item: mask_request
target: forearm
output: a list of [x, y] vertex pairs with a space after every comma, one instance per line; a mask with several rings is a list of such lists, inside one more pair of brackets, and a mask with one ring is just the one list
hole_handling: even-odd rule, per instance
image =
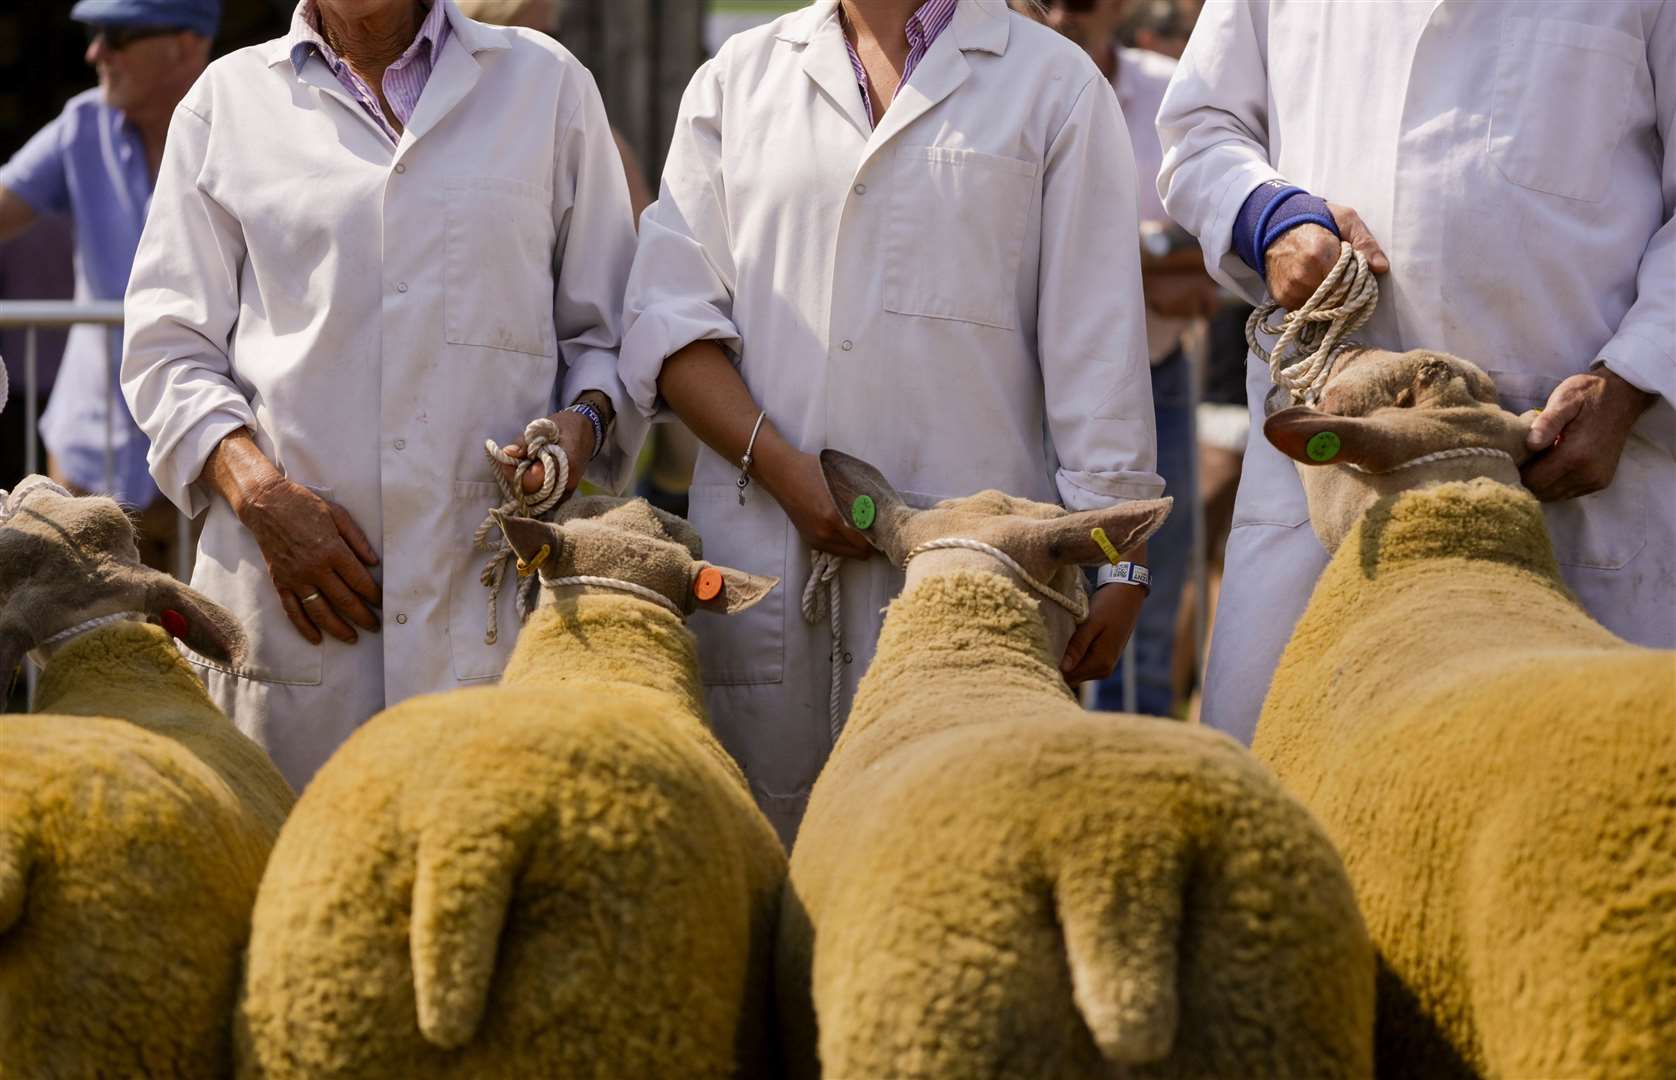
[[242, 428], [224, 437], [209, 455], [199, 479], [222, 497], [241, 519], [245, 508], [254, 496], [282, 479], [283, 475], [260, 449], [249, 430]]
[[21, 234], [37, 217], [35, 210], [27, 201], [8, 188], [0, 185], [0, 242], [8, 241]]
[[751, 440], [761, 408], [752, 397], [746, 383], [721, 347], [712, 341], [696, 341], [666, 359], [658, 379], [659, 394], [695, 435], [725, 460], [738, 462], [750, 447], [753, 461], [750, 473], [776, 494], [787, 462], [799, 453], [775, 428], [771, 418], [764, 418], [753, 447]]

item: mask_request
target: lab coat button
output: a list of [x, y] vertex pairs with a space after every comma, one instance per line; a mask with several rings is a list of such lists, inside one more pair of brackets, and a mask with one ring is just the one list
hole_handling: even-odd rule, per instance
[[859, 183], [855, 185], [854, 191], [859, 196], [865, 195], [867, 191], [867, 186], [863, 183]]
[[397, 451], [405, 450], [406, 443], [404, 439], [397, 438], [393, 443], [394, 447]]
[[406, 169], [405, 164], [397, 163], [394, 168], [395, 173], [400, 174], [405, 173]]
[[846, 339], [841, 342], [841, 349], [846, 352], [853, 350], [853, 345], [852, 341]]
[[408, 285], [404, 282], [399, 282], [397, 285], [397, 289], [398, 293], [406, 293], [408, 290]]
[[406, 613], [396, 614], [395, 621], [399, 624], [406, 624], [408, 620]]

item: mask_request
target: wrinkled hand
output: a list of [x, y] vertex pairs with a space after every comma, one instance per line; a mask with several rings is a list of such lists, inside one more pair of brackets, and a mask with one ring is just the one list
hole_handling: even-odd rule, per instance
[[[321, 630], [349, 644], [358, 640], [351, 622], [371, 632], [379, 630], [379, 619], [373, 610], [381, 606], [381, 589], [366, 569], [379, 563], [377, 554], [344, 507], [327, 501], [277, 473], [274, 477], [246, 496], [239, 510], [240, 521], [252, 532], [268, 564], [270, 578], [295, 629], [312, 644], [321, 644]], [[302, 598], [318, 592], [320, 596], [304, 603]]]
[[1642, 413], [1656, 400], [1603, 367], [1594, 371], [1574, 375], [1559, 383], [1535, 421], [1527, 438], [1527, 446], [1534, 454], [1521, 469], [1524, 484], [1542, 501], [1570, 499], [1602, 490], [1611, 484], [1631, 429]]
[[1201, 269], [1188, 271], [1143, 273], [1143, 292], [1147, 309], [1160, 315], [1179, 318], [1208, 317], [1216, 311], [1220, 304], [1216, 283]]
[[828, 489], [817, 454], [795, 453], [782, 467], [764, 474], [763, 481], [808, 546], [816, 550], [843, 557], [866, 560], [874, 551], [863, 534], [851, 526], [838, 510]]
[[1107, 678], [1115, 670], [1138, 620], [1145, 594], [1145, 589], [1123, 584], [1112, 584], [1096, 591], [1091, 600], [1089, 618], [1077, 628], [1067, 645], [1061, 664], [1061, 671], [1067, 682], [1074, 686], [1086, 681]]
[[1304, 224], [1287, 231], [1268, 248], [1265, 257], [1266, 279], [1270, 295], [1287, 311], [1296, 310], [1309, 300], [1335, 265], [1340, 255], [1341, 237], [1364, 255], [1375, 274], [1389, 271], [1389, 261], [1356, 211], [1348, 207], [1328, 202], [1328, 207], [1339, 229], [1339, 238], [1320, 225]]
[[[568, 457], [569, 473], [561, 501], [575, 492], [594, 453], [593, 427], [583, 415], [573, 412], [560, 412], [552, 415], [551, 419], [558, 429], [558, 444]], [[545, 481], [545, 466], [538, 461], [524, 474], [522, 489], [526, 496], [539, 491]], [[504, 453], [515, 459], [521, 459], [526, 451], [526, 440], [521, 434], [514, 442], [503, 447]], [[516, 472], [516, 466], [497, 465], [507, 482], [512, 483]]]

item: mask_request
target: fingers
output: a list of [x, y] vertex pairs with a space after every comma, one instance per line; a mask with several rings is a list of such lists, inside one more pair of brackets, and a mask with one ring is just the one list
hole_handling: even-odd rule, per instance
[[1570, 393], [1566, 385], [1562, 384], [1551, 397], [1547, 404], [1534, 419], [1526, 440], [1527, 450], [1540, 451], [1552, 447], [1564, 431], [1583, 412], [1584, 400], [1581, 395]]
[[318, 629], [305, 613], [296, 593], [290, 589], [278, 588], [278, 593], [287, 616], [300, 635], [314, 645], [320, 645], [323, 639]]
[[1541, 501], [1550, 502], [1580, 497], [1607, 488], [1615, 474], [1615, 463], [1610, 468], [1602, 464], [1598, 454], [1582, 440], [1565, 443], [1532, 459], [1521, 469], [1521, 478], [1527, 488]]
[[[337, 573], [328, 573], [321, 581], [318, 587], [325, 601], [329, 602], [333, 615], [337, 616], [341, 625], [345, 619], [368, 631], [377, 632], [379, 628], [378, 618]], [[351, 642], [355, 640], [353, 630], [349, 630], [350, 636], [342, 639]], [[322, 606], [317, 600], [310, 608], [317, 609]], [[319, 611], [310, 611], [317, 615]]]
[[[311, 590], [303, 595], [309, 599], [299, 601], [305, 614], [324, 632], [348, 644], [354, 644], [358, 639], [354, 630], [338, 614], [324, 584], [316, 590]], [[341, 596], [345, 594], [339, 581], [333, 589]]]
[[1349, 207], [1329, 204], [1343, 240], [1349, 243], [1367, 259], [1370, 269], [1377, 273], [1386, 273], [1389, 269], [1389, 260], [1358, 213]]
[[1078, 626], [1068, 643], [1061, 661], [1061, 671], [1069, 681], [1082, 681], [1073, 678], [1080, 668], [1103, 628], [1092, 619]]
[[339, 533], [362, 564], [369, 566], [379, 565], [379, 557], [362, 530], [345, 508], [336, 503], [328, 502], [332, 517]]

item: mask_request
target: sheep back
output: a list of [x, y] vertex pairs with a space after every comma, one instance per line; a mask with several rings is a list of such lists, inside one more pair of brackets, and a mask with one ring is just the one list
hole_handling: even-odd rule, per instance
[[119, 720], [56, 715], [0, 716], [0, 980], [0, 1078], [22, 1080], [116, 1076], [221, 1077], [231, 1071], [231, 1028], [239, 960], [268, 846], [267, 830], [216, 773], [176, 743]]
[[359, 730], [315, 777], [280, 836], [257, 906], [241, 1025], [241, 1072], [247, 1076], [317, 1078], [728, 1076], [758, 1074], [771, 1066], [768, 956], [785, 856], [741, 784], [690, 739], [690, 718], [673, 716], [668, 694], [622, 686], [602, 690], [577, 679], [540, 694], [507, 685], [415, 698], [383, 713]]

